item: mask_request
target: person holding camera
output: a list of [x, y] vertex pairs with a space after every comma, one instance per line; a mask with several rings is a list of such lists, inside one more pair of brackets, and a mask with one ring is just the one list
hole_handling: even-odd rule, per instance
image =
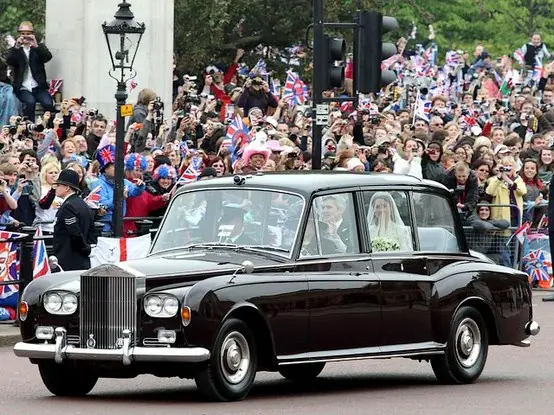
[[17, 39], [14, 47], [10, 48], [7, 58], [7, 64], [12, 67], [13, 71], [14, 85], [14, 92], [24, 106], [23, 115], [33, 122], [35, 121], [35, 106], [38, 101], [45, 111], [55, 112], [53, 99], [49, 92], [45, 67], [45, 64], [52, 59], [52, 55], [44, 43], [38, 43], [34, 32], [34, 28], [31, 22], [25, 21], [20, 24], [18, 30], [19, 35]]
[[237, 106], [243, 109], [244, 113], [247, 115], [252, 108], [259, 108], [262, 112], [264, 116], [267, 112], [269, 108], [278, 108], [279, 103], [275, 96], [269, 91], [269, 84], [260, 77], [255, 77], [254, 79], [250, 79], [245, 82], [243, 91], [237, 102]]
[[18, 180], [14, 182], [12, 186], [13, 192], [12, 194], [17, 201], [17, 207], [12, 213], [12, 217], [21, 223], [29, 226], [34, 222], [36, 215], [36, 205], [40, 199], [41, 187], [39, 172], [40, 168], [37, 162], [37, 155], [35, 151], [31, 149], [25, 149], [19, 154], [20, 165], [18, 169]]

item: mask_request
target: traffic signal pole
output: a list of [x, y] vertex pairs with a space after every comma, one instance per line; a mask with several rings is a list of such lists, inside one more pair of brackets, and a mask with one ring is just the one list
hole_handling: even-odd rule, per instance
[[[384, 16], [375, 11], [369, 12], [360, 10], [362, 1], [356, 0], [356, 15], [353, 23], [327, 23], [323, 21], [323, 0], [313, 0], [313, 28], [314, 32], [313, 51], [313, 70], [312, 85], [314, 113], [312, 132], [312, 170], [320, 170], [322, 166], [323, 128], [328, 125], [329, 113], [329, 102], [352, 102], [357, 110], [358, 93], [378, 93], [382, 87], [392, 83], [396, 78], [396, 74], [389, 70], [382, 70], [381, 61], [397, 53], [395, 45], [382, 42], [382, 35], [397, 28], [398, 24], [395, 18]], [[354, 34], [353, 51], [353, 89], [351, 97], [323, 97], [324, 91], [343, 87], [345, 78], [346, 44], [343, 39], [336, 39], [327, 37], [324, 32], [324, 28], [344, 30], [353, 30]]]
[[[313, 59], [312, 89], [314, 109], [313, 114], [316, 114], [317, 109], [317, 105], [323, 102], [324, 75], [324, 37], [323, 14], [323, 0], [313, 0], [313, 21], [314, 39], [313, 50], [314, 54]], [[313, 125], [312, 130], [312, 170], [321, 170], [322, 164], [322, 135], [323, 126], [318, 123], [317, 117], [312, 116]]]

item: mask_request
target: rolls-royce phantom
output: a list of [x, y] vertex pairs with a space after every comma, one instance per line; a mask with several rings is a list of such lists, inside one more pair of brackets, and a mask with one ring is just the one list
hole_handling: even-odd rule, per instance
[[102, 265], [86, 271], [53, 273], [33, 281], [22, 294], [19, 311], [22, 341], [14, 347], [15, 354], [37, 365], [44, 384], [56, 396], [88, 395], [100, 378], [131, 378], [142, 374], [195, 379], [198, 389], [209, 399], [223, 401], [243, 399], [248, 393], [258, 371], [276, 371], [292, 381], [309, 381], [318, 376], [327, 363], [345, 360], [404, 357], [428, 362], [440, 382], [464, 384], [477, 381], [485, 366], [489, 346], [530, 346], [529, 337], [539, 332], [539, 325], [534, 321], [528, 276], [516, 270], [502, 267], [468, 250], [457, 210], [448, 191], [438, 184], [398, 175], [307, 172], [213, 178], [182, 187], [174, 196], [146, 259]]

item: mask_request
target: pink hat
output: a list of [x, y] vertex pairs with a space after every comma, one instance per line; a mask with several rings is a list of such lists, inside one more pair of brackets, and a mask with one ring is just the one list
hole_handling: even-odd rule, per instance
[[260, 144], [256, 142], [252, 142], [245, 147], [242, 159], [245, 166], [249, 164], [250, 158], [254, 155], [259, 154], [263, 155], [266, 164], [271, 154], [271, 150], [265, 146]]
[[283, 151], [283, 148], [278, 140], [269, 140], [266, 142], [266, 146], [270, 151], [275, 152], [279, 152]]

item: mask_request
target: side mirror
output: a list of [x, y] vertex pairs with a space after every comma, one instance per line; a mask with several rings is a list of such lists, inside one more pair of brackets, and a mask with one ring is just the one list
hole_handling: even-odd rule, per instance
[[59, 265], [58, 258], [55, 256], [53, 255], [48, 257], [48, 261], [50, 269], [52, 273], [57, 272], [63, 272], [63, 270], [61, 266]]
[[241, 266], [244, 273], [245, 274], [250, 274], [254, 272], [255, 268], [254, 264], [250, 261], [246, 260], [242, 262]]

